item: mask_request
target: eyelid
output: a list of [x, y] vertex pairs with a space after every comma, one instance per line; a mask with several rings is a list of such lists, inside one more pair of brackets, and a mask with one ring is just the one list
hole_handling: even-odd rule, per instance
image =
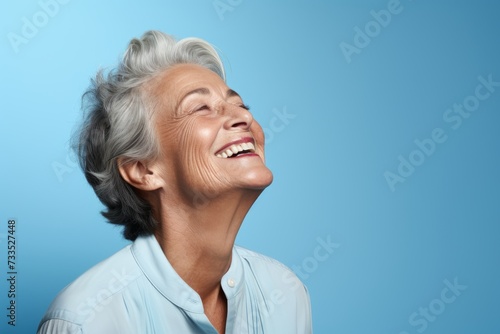
[[237, 99], [240, 101], [228, 102], [234, 105], [244, 109], [248, 111], [250, 110], [250, 106], [249, 105], [244, 103], [241, 99]]
[[[192, 108], [188, 108], [192, 111], [189, 112], [192, 113], [204, 110], [206, 109], [211, 110], [211, 108], [210, 103], [198, 103]], [[241, 100], [233, 104], [248, 111], [250, 110], [250, 106], [244, 103]]]
[[194, 108], [194, 111], [199, 111], [205, 109], [209, 109], [209, 106], [206, 104], [201, 104], [201, 105]]

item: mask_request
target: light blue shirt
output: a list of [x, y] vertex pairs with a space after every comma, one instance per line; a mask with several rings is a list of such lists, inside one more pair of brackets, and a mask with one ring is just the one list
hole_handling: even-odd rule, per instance
[[[201, 299], [197, 293], [180, 278], [168, 261], [154, 236], [141, 237], [112, 256], [89, 270], [68, 286], [57, 296], [42, 319], [38, 330], [39, 334], [54, 333], [63, 334], [126, 334], [173, 333], [177, 334], [192, 333], [218, 333], [205, 315]], [[227, 299], [227, 310], [226, 333], [307, 334], [312, 333], [311, 310], [310, 299], [306, 288], [292, 271], [277, 261], [235, 245], [232, 254], [232, 261], [229, 269], [222, 279], [221, 284]]]

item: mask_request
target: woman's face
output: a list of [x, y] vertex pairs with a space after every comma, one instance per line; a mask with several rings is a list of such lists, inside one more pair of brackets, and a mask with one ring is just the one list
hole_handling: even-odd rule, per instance
[[272, 173], [264, 164], [264, 135], [262, 129], [245, 106], [241, 98], [235, 91], [231, 90], [217, 74], [201, 66], [190, 64], [181, 64], [168, 69], [152, 82], [150, 89], [156, 102], [155, 113], [156, 128], [162, 153], [158, 162], [168, 195], [177, 195], [187, 198], [209, 198], [237, 189], [262, 190], [272, 182]]

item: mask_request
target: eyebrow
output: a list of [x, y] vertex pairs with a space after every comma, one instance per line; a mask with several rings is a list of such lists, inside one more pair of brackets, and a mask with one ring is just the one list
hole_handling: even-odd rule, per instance
[[228, 89], [226, 93], [226, 96], [229, 97], [240, 97], [241, 99], [241, 96], [235, 91], [231, 89]]
[[205, 88], [197, 88], [185, 94], [181, 99], [178, 104], [179, 105], [181, 104], [183, 100], [185, 100], [188, 96], [192, 95], [197, 94], [207, 95], [211, 93], [210, 92], [209, 89]]
[[[210, 90], [207, 88], [201, 87], [203, 88], [198, 88], [191, 91], [185, 94], [181, 99], [177, 105], [177, 106], [176, 110], [188, 96], [196, 94], [206, 95], [210, 95]], [[226, 97], [241, 97], [237, 92], [232, 89], [228, 89], [226, 92]]]

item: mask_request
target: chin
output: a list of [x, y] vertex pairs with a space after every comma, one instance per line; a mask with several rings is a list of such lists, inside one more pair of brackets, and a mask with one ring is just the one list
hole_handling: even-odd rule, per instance
[[273, 180], [273, 175], [271, 171], [267, 167], [263, 166], [263, 167], [251, 172], [246, 175], [244, 184], [245, 188], [258, 190], [262, 190], [269, 186]]

